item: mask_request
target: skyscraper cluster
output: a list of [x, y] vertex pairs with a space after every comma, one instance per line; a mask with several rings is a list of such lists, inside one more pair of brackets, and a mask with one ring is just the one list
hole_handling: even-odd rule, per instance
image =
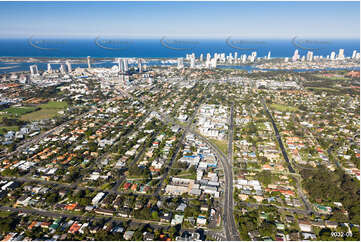
[[[244, 54], [239, 56], [237, 52], [233, 53], [229, 53], [226, 57], [226, 53], [214, 53], [213, 58], [210, 53], [206, 53], [205, 58], [204, 57], [203, 53], [201, 53], [198, 60], [197, 59], [194, 53], [190, 54], [186, 54], [186, 56], [185, 60], [189, 61], [189, 67], [191, 68], [195, 68], [196, 66], [197, 61], [202, 66], [208, 68], [216, 68], [218, 63], [223, 64], [227, 63], [230, 64], [237, 64], [249, 62], [255, 62], [257, 58], [257, 53], [258, 52], [254, 51], [249, 55]], [[183, 58], [178, 58], [177, 63], [178, 68], [182, 68], [184, 67]], [[264, 57], [267, 59], [271, 59], [271, 51], [270, 53], [269, 51], [267, 56]]]
[[[212, 68], [216, 68], [218, 63], [223, 64], [227, 63], [230, 64], [244, 64], [248, 62], [252, 63], [261, 58], [257, 57], [257, 51], [253, 51], [250, 55], [243, 54], [238, 57], [238, 53], [229, 53], [226, 57], [226, 53], [214, 53], [213, 58], [210, 53], [207, 53], [204, 61], [204, 55], [200, 53], [199, 59], [196, 58], [194, 53], [190, 54], [186, 54], [185, 60], [189, 61], [189, 68], [196, 68], [197, 60], [201, 67]], [[315, 61], [323, 59], [332, 60], [343, 60], [347, 58], [344, 53], [344, 49], [340, 49], [336, 56], [336, 52], [332, 51], [331, 54], [324, 57], [321, 55], [314, 55], [314, 51], [308, 50], [305, 56], [301, 56], [298, 49], [296, 49], [292, 57], [291, 56], [292, 61]], [[355, 59], [360, 58], [360, 53], [354, 50], [350, 58]], [[183, 58], [178, 58], [178, 68], [184, 68]], [[266, 57], [264, 55], [264, 59], [269, 60], [271, 59], [271, 52], [269, 51]], [[285, 62], [288, 62], [290, 58], [285, 56]]]
[[[296, 49], [293, 56], [292, 57], [292, 61], [298, 61], [296, 60], [306, 61], [304, 60], [310, 61], [319, 60], [324, 58], [322, 55], [316, 56], [315, 57], [313, 51], [308, 51], [306, 55], [301, 57], [299, 54], [299, 51]], [[344, 53], [344, 49], [339, 49], [337, 56], [336, 53], [337, 52], [333, 51], [329, 54], [331, 55], [327, 55], [325, 59], [330, 60], [342, 60], [346, 59], [346, 57]], [[360, 53], [355, 50], [354, 50], [352, 54], [351, 59], [355, 59], [360, 58]], [[288, 57], [287, 60], [288, 62]]]
[[[61, 74], [64, 74], [69, 73], [73, 71], [71, 63], [68, 59], [65, 63], [60, 64], [59, 70]], [[39, 74], [38, 67], [37, 65], [31, 65], [30, 67], [30, 71], [31, 75], [37, 75]], [[53, 73], [53, 69], [51, 63], [48, 63], [47, 66], [47, 73]]]

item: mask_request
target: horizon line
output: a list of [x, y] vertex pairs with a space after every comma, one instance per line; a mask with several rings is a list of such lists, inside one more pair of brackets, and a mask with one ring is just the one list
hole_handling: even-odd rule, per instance
[[0, 39], [9, 39], [7, 40], [16, 39], [30, 39], [32, 38], [37, 39], [42, 38], [46, 38], [53, 39], [51, 38], [66, 39], [72, 39], [77, 40], [86, 39], [109, 38], [120, 39], [124, 38], [125, 39], [135, 39], [144, 40], [151, 39], [149, 40], [158, 39], [177, 39], [175, 38], [182, 39], [199, 39], [210, 40], [227, 39], [231, 38], [236, 39], [241, 39], [254, 40], [258, 39], [271, 40], [288, 40], [296, 38], [303, 40], [329, 40], [333, 39], [344, 40], [360, 40], [360, 36], [348, 37], [341, 37], [337, 36], [329, 37], [305, 36], [295, 35], [288, 37], [261, 37], [253, 36], [255, 37], [249, 36], [234, 35], [214, 36], [197, 36], [175, 35], [171, 35], [143, 36], [125, 35], [121, 36], [111, 35], [103, 35], [81, 36], [70, 36], [64, 35], [66, 36], [43, 35], [15, 36], [7, 36], [1, 35]]

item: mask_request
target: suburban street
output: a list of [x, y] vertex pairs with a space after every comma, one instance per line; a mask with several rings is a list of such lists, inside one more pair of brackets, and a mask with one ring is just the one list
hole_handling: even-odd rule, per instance
[[[118, 217], [101, 215], [92, 215], [90, 216], [73, 214], [69, 213], [53, 211], [49, 211], [37, 209], [21, 208], [17, 208], [2, 206], [0, 206], [0, 211], [6, 211], [10, 212], [23, 213], [42, 216], [47, 217], [61, 218], [63, 217], [67, 218], [81, 220], [79, 219], [92, 220], [102, 220], [106, 219], [108, 223], [109, 222], [125, 222], [130, 221], [129, 225], [134, 227], [142, 225], [151, 225], [155, 228], [168, 228], [169, 224], [165, 223], [145, 220], [134, 219], [134, 218], [130, 219]], [[215, 236], [223, 240], [225, 238], [220, 237], [217, 232], [211, 230], [193, 229], [181, 229], [179, 233], [183, 233], [185, 231], [189, 231], [193, 232], [197, 230], [202, 230], [205, 235]]]
[[[184, 133], [189, 132], [196, 136], [212, 148], [216, 153], [218, 160], [221, 161], [224, 171], [225, 184], [224, 191], [224, 205], [223, 212], [224, 212], [223, 216], [225, 232], [227, 240], [236, 240], [234, 241], [240, 240], [238, 231], [235, 222], [233, 212], [233, 180], [232, 161], [229, 159], [232, 159], [232, 155], [227, 157], [219, 148], [205, 137], [201, 135], [196, 131], [191, 128], [192, 121], [185, 126], [162, 114], [159, 114], [164, 121], [173, 123], [176, 125], [180, 125], [184, 128]], [[231, 141], [229, 141], [229, 146], [230, 144], [232, 148], [233, 133], [233, 123], [230, 126], [232, 129], [230, 137]], [[233, 106], [232, 106], [231, 110], [231, 115], [230, 122], [233, 122]], [[190, 118], [194, 120], [194, 117]], [[195, 112], [193, 115], [197, 114]]]
[[283, 144], [282, 139], [279, 133], [279, 131], [274, 120], [272, 115], [269, 111], [267, 106], [262, 96], [260, 96], [260, 98], [266, 112], [270, 119], [274, 129], [276, 138], [278, 142], [284, 158], [288, 166], [289, 172], [291, 173], [295, 173], [295, 172], [290, 162], [286, 151]]
[[[275, 133], [278, 142], [282, 152], [284, 159], [288, 165], [288, 169], [290, 173], [292, 173], [297, 174], [293, 168], [290, 162], [285, 148], [282, 141], [282, 137], [280, 136], [279, 131], [274, 120], [272, 115], [269, 111], [267, 106], [262, 96], [260, 96], [260, 98], [265, 110], [269, 117], [272, 123]], [[297, 176], [299, 177], [296, 177], [297, 181], [297, 192], [304, 204], [308, 213], [315, 213], [315, 212], [312, 208], [312, 206], [303, 192], [303, 190], [301, 186], [301, 177]]]
[[[6, 155], [8, 156], [8, 157], [13, 155], [18, 154], [22, 152], [26, 149], [31, 145], [37, 144], [40, 140], [42, 140], [53, 133], [58, 131], [67, 125], [77, 120], [81, 120], [83, 118], [87, 115], [92, 113], [97, 109], [93, 107], [88, 111], [73, 119], [67, 121], [45, 132], [38, 135], [31, 139], [27, 140], [22, 144], [18, 147], [12, 152]], [[115, 99], [116, 98], [112, 98], [112, 99], [102, 102], [101, 101], [98, 105], [100, 106], [107, 102], [107, 101], [111, 101]], [[1, 160], [5, 158], [0, 159]], [[127, 94], [122, 94], [125, 95]]]

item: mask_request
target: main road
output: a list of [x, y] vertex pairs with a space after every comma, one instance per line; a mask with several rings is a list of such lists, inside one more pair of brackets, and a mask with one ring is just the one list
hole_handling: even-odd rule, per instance
[[234, 103], [232, 103], [230, 110], [229, 126], [228, 137], [228, 160], [230, 163], [231, 166], [233, 163], [233, 125], [234, 107]]
[[[192, 115], [188, 120], [186, 126], [183, 126], [183, 133], [172, 156], [168, 165], [165, 170], [164, 174], [162, 176], [158, 185], [157, 190], [154, 195], [159, 195], [159, 193], [162, 187], [162, 185], [164, 181], [167, 177], [169, 171], [172, 166], [172, 165], [176, 158], [179, 151], [180, 150], [185, 137], [190, 130], [191, 126], [202, 103], [204, 98], [204, 93], [208, 87], [209, 83], [208, 83], [206, 87], [204, 88], [202, 92], [203, 94], [196, 107]], [[172, 119], [160, 113], [155, 109], [152, 110], [157, 113], [160, 118], [162, 118], [162, 121], [166, 121], [168, 123], [175, 123]]]
[[224, 187], [224, 205], [223, 209], [224, 215], [223, 214], [224, 227], [226, 235], [226, 239], [229, 241], [233, 240], [238, 241], [240, 240], [238, 231], [235, 222], [233, 214], [233, 174], [232, 167], [226, 156], [224, 154], [220, 149], [206, 138], [193, 130], [189, 131], [196, 136], [204, 142], [213, 149], [216, 153], [217, 158], [221, 163], [223, 167], [224, 173], [225, 182]]
[[231, 241], [239, 241], [240, 239], [239, 235], [234, 218], [233, 209], [233, 178], [232, 161], [233, 157], [232, 153], [233, 133], [233, 105], [232, 103], [229, 122], [228, 143], [228, 149], [232, 152], [228, 152], [228, 157], [214, 144], [205, 137], [200, 134], [194, 130], [187, 128], [188, 131], [197, 137], [205, 143], [215, 151], [217, 158], [221, 163], [223, 167], [224, 173], [225, 182], [224, 187], [224, 198], [223, 217], [224, 227], [226, 238], [226, 240]]
[[[217, 159], [221, 162], [224, 170], [225, 183], [224, 188], [224, 200], [223, 217], [226, 240], [231, 241], [231, 240], [238, 241], [240, 240], [239, 234], [235, 222], [233, 212], [233, 181], [232, 158], [232, 153], [227, 156], [214, 144], [205, 137], [201, 135], [190, 127], [191, 122], [188, 123], [188, 125], [184, 125], [163, 114], [158, 113], [160, 117], [163, 120], [167, 122], [182, 126], [184, 130], [184, 133], [189, 132], [204, 142], [216, 152]], [[233, 129], [233, 104], [231, 110], [229, 130], [229, 143], [232, 151]], [[195, 111], [193, 115], [197, 114]], [[194, 116], [190, 119], [193, 120]]]
[[234, 240], [239, 241], [240, 239], [237, 227], [235, 221], [233, 211], [234, 206], [233, 199], [233, 167], [232, 169], [233, 161], [233, 125], [234, 107], [234, 103], [232, 103], [230, 109], [229, 127], [228, 134], [228, 176], [225, 171], [225, 178], [229, 177], [228, 181], [228, 185], [224, 188], [226, 189], [228, 194], [228, 198], [225, 202], [225, 209], [224, 213], [227, 218], [227, 225], [225, 221], [225, 227], [229, 227], [230, 240]]
[[267, 106], [262, 96], [260, 94], [260, 98], [266, 112], [270, 119], [274, 129], [276, 137], [282, 152], [283, 156], [285, 160], [288, 165], [289, 172], [291, 173], [295, 173], [295, 171], [292, 166], [289, 160], [287, 153], [285, 149], [278, 129], [272, 115], [269, 111]]
[[[269, 111], [267, 106], [262, 96], [260, 94], [260, 98], [265, 110], [269, 117], [272, 123], [275, 133], [278, 142], [282, 152], [284, 159], [288, 165], [289, 174], [290, 173], [297, 174], [293, 168], [289, 160], [287, 153], [283, 144], [282, 139], [279, 133], [279, 131], [274, 120], [272, 115]], [[296, 177], [297, 181], [297, 187], [298, 193], [304, 204], [306, 209], [308, 212], [318, 214], [312, 208], [311, 204], [308, 200], [306, 196], [303, 192], [303, 190], [301, 186], [301, 179], [300, 177]]]

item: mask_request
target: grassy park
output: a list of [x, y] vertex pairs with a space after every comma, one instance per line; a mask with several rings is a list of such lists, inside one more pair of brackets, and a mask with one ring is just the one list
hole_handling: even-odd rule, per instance
[[39, 120], [52, 118], [59, 115], [59, 111], [62, 111], [68, 106], [66, 102], [61, 102], [51, 101], [47, 103], [34, 106], [10, 107], [5, 109], [0, 112], [0, 129], [7, 130], [16, 130], [19, 128], [16, 126], [10, 126], [2, 125], [1, 127], [1, 122], [3, 118], [17, 119], [25, 121]]
[[329, 80], [342, 80], [342, 81], [346, 80], [350, 80], [350, 78], [342, 76], [343, 75], [334, 75], [328, 76], [320, 74], [314, 74], [313, 76], [315, 77], [324, 79]]
[[67, 103], [65, 102], [47, 102], [49, 103], [39, 105], [40, 110], [22, 115], [21, 119], [26, 121], [35, 120], [39, 120], [52, 118], [56, 116], [61, 115], [57, 112], [64, 110], [67, 106]]
[[288, 106], [289, 105], [275, 104], [271, 104], [270, 107], [275, 110], [282, 112], [294, 112], [298, 110], [296, 107]]
[[5, 109], [1, 111], [3, 113], [2, 116], [11, 117], [18, 117], [25, 114], [33, 112], [39, 108], [35, 107], [11, 107], [6, 109]]

